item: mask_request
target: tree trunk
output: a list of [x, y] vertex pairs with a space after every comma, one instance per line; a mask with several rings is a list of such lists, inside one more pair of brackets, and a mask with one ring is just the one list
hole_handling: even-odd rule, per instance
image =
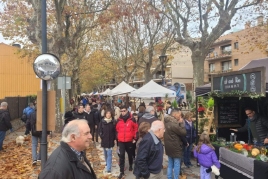
[[194, 80], [195, 87], [202, 86], [204, 83], [204, 63], [206, 56], [200, 56], [200, 53], [198, 52], [192, 52], [192, 56], [191, 59], [192, 57], [193, 71], [193, 82]]
[[144, 72], [144, 77], [145, 83], [147, 83], [152, 79], [152, 75], [150, 71], [150, 69], [145, 69]]
[[73, 72], [72, 85], [73, 83], [72, 87], [73, 85], [73, 93], [76, 94], [80, 95], [81, 94], [81, 90], [79, 76], [79, 71], [80, 70], [77, 69], [73, 70]]

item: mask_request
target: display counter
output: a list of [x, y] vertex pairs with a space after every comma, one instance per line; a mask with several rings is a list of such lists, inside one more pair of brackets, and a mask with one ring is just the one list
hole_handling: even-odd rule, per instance
[[239, 153], [236, 153], [228, 149], [214, 145], [216, 154], [220, 161], [221, 165], [220, 171], [222, 179], [239, 179], [268, 179], [268, 163], [257, 160], [253, 158], [247, 157]]

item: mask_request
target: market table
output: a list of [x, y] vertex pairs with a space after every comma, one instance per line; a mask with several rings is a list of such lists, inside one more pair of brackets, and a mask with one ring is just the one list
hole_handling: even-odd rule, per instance
[[220, 147], [216, 145], [212, 145], [215, 147], [216, 156], [217, 155], [221, 163], [220, 174], [221, 172], [221, 177], [225, 179], [247, 179], [251, 178], [256, 179], [268, 179], [268, 163], [257, 160], [254, 160], [254, 159], [232, 151], [223, 147]]

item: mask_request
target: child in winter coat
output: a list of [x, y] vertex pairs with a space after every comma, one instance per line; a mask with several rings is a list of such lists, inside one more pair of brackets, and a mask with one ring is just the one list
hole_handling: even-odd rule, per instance
[[[218, 160], [215, 152], [213, 147], [210, 142], [209, 135], [207, 132], [203, 132], [200, 136], [200, 138], [197, 146], [195, 147], [194, 152], [194, 156], [198, 159], [200, 166], [200, 173], [201, 179], [209, 179], [211, 178], [210, 174], [213, 168], [213, 172], [216, 168], [216, 170], [220, 168], [220, 164]], [[216, 172], [218, 175], [216, 175], [216, 179], [218, 179], [219, 175], [219, 173], [217, 170]]]

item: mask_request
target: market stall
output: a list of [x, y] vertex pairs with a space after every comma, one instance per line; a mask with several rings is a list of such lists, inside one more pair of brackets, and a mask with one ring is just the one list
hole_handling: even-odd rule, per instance
[[143, 98], [160, 97], [176, 97], [176, 92], [172, 90], [166, 88], [156, 83], [152, 80], [137, 90], [130, 93], [129, 96], [132, 97]]
[[124, 94], [129, 93], [136, 90], [136, 89], [132, 87], [123, 81], [122, 82], [110, 91], [106, 93], [110, 96], [114, 96]]
[[257, 179], [267, 179], [268, 177], [268, 163], [262, 161], [258, 158], [247, 157], [241, 153], [234, 152], [229, 149], [214, 144], [215, 152], [221, 163], [220, 173], [222, 178], [235, 179], [246, 179], [250, 178]]
[[105, 92], [99, 93], [104, 96], [108, 96], [108, 95], [111, 90], [109, 88], [104, 91]]
[[[215, 127], [217, 132], [216, 135], [216, 139], [221, 137], [229, 142], [231, 133], [230, 128], [238, 128], [244, 125], [247, 117], [244, 110], [247, 107], [251, 107], [258, 113], [263, 116], [268, 116], [268, 100], [267, 96], [268, 88], [268, 74], [266, 70], [268, 66], [268, 58], [264, 58], [266, 59], [254, 60], [238, 71], [231, 72], [214, 75], [211, 78], [212, 83], [196, 88], [196, 96], [213, 96], [215, 104], [213, 109]], [[238, 179], [248, 178], [263, 179], [268, 178], [268, 164], [266, 161], [262, 161], [257, 158], [252, 158], [226, 148], [225, 146], [220, 147], [214, 145], [217, 154], [220, 160], [222, 166], [220, 170], [222, 178], [235, 179], [240, 178]], [[248, 143], [248, 132], [243, 133], [237, 133], [237, 140]], [[197, 127], [200, 121], [197, 114]]]

